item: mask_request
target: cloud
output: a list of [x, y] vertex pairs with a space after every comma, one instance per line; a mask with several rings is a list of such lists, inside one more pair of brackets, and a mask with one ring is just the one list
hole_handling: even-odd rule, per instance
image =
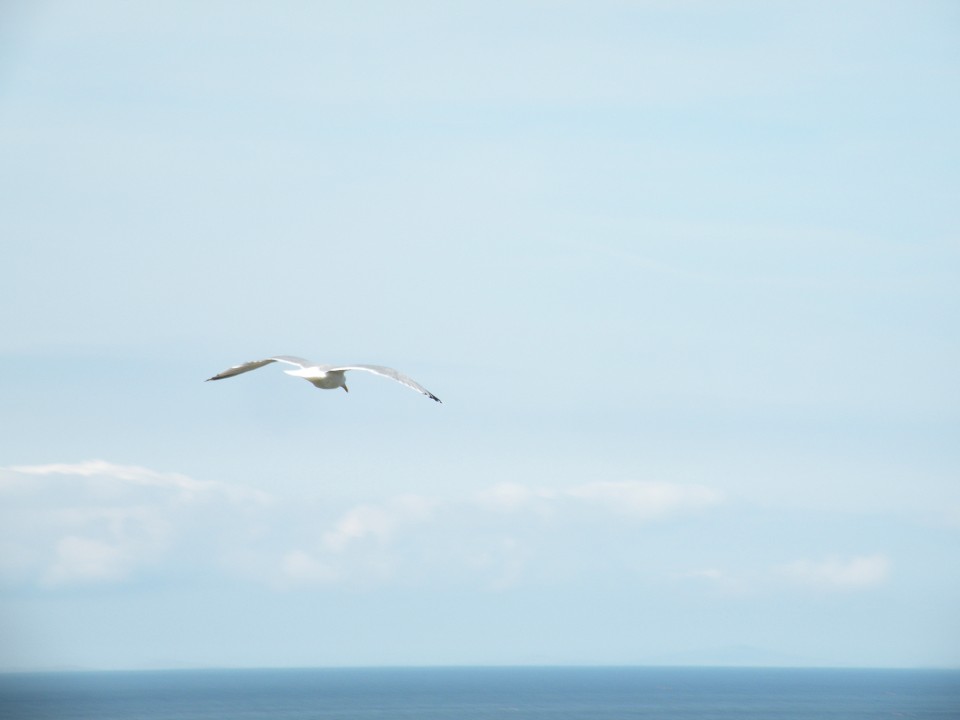
[[517, 483], [503, 482], [474, 494], [474, 500], [480, 507], [490, 510], [509, 513], [525, 510], [537, 509], [544, 511], [547, 504], [556, 500], [558, 493], [552, 489], [536, 488]]
[[128, 551], [119, 545], [89, 538], [70, 535], [61, 539], [56, 545], [56, 558], [45, 577], [46, 582], [54, 585], [80, 581], [114, 580], [122, 578], [128, 570], [128, 566], [133, 559]]
[[659, 482], [594, 482], [575, 487], [565, 492], [567, 496], [584, 501], [598, 504], [615, 513], [633, 516], [642, 519], [653, 519], [681, 512], [695, 510], [718, 503], [722, 499], [718, 491], [699, 485], [689, 485]]
[[299, 498], [276, 498], [244, 487], [94, 459], [86, 462], [0, 467], [0, 581], [55, 587], [83, 584], [123, 583], [133, 579], [222, 574], [284, 590], [312, 585], [365, 585], [398, 582], [456, 582], [501, 589], [539, 578], [569, 578], [592, 569], [594, 556], [582, 548], [593, 543], [636, 542], [635, 525], [697, 512], [722, 500], [718, 492], [702, 486], [652, 482], [590, 482], [563, 487], [501, 482], [479, 492], [445, 497], [406, 494], [340, 508], [306, 507]]
[[525, 574], [529, 572], [531, 564], [536, 562], [537, 558], [535, 550], [527, 544], [523, 543], [512, 537], [497, 538], [485, 552], [469, 559], [477, 569], [482, 569], [486, 578], [486, 584], [488, 588], [500, 591], [505, 590], [518, 584], [522, 581]]
[[324, 534], [323, 544], [326, 549], [335, 552], [342, 552], [352, 543], [371, 537], [383, 541], [388, 540], [399, 527], [428, 520], [433, 509], [438, 506], [438, 501], [421, 496], [406, 495], [395, 499], [384, 505], [372, 505], [366, 504], [355, 507], [348, 511], [339, 519], [331, 530]]
[[850, 591], [864, 589], [882, 584], [888, 579], [890, 572], [890, 562], [883, 554], [875, 554], [866, 556], [855, 556], [845, 560], [833, 556], [821, 561], [813, 561], [804, 559], [780, 566], [777, 570], [780, 575], [797, 584], [821, 589]]
[[675, 577], [682, 580], [686, 579], [699, 580], [704, 580], [714, 582], [722, 581], [727, 578], [726, 574], [721, 570], [716, 568], [706, 568], [677, 573]]
[[[264, 507], [270, 503], [269, 495], [220, 482], [195, 480], [183, 474], [160, 472], [137, 466], [119, 465], [97, 459], [76, 463], [0, 467], [0, 580], [9, 583], [35, 583], [47, 586], [125, 581], [146, 568], [167, 565], [167, 570], [175, 572], [181, 567], [199, 561], [217, 545], [209, 540], [216, 532], [230, 538], [237, 507]], [[199, 536], [202, 540], [188, 553], [180, 548]]]
[[[697, 511], [721, 501], [720, 494], [704, 486], [649, 482], [592, 482], [555, 488], [532, 484], [498, 483], [478, 492], [445, 498], [419, 495], [404, 495], [374, 503], [361, 503], [349, 508], [313, 532], [311, 541], [298, 540], [296, 548], [282, 551], [268, 572], [271, 584], [284, 587], [312, 584], [373, 584], [418, 578], [423, 581], [464, 582], [500, 590], [537, 578], [573, 577], [593, 565], [593, 556], [583, 552], [580, 542], [609, 542], [616, 533], [646, 522]], [[624, 522], [611, 526], [607, 519], [617, 516]]]
[[733, 572], [727, 569], [712, 566], [674, 572], [669, 575], [672, 581], [697, 593], [708, 592], [728, 596], [743, 596], [751, 593], [757, 589], [756, 578], [752, 578], [740, 568]]
[[70, 464], [58, 463], [42, 465], [13, 466], [5, 469], [15, 477], [6, 479], [12, 486], [16, 481], [15, 476], [64, 476], [76, 478], [89, 478], [105, 480], [127, 485], [158, 488], [176, 491], [181, 499], [188, 501], [212, 494], [222, 495], [232, 500], [251, 500], [259, 502], [269, 502], [270, 496], [265, 493], [215, 481], [200, 481], [179, 473], [160, 472], [137, 466], [116, 464], [101, 460], [90, 460]]
[[284, 579], [290, 584], [316, 583], [329, 584], [340, 579], [341, 573], [329, 563], [323, 562], [314, 556], [302, 550], [293, 550], [283, 556], [281, 564], [281, 572]]
[[285, 589], [306, 585], [318, 585], [382, 582], [393, 578], [404, 565], [404, 558], [397, 556], [392, 549], [395, 543], [414, 533], [417, 526], [429, 523], [433, 518], [433, 512], [442, 504], [435, 499], [416, 495], [404, 495], [379, 503], [363, 503], [348, 509], [337, 517], [312, 543], [290, 550], [282, 550], [278, 561], [263, 568], [268, 584]]
[[501, 483], [476, 495], [476, 501], [482, 506], [500, 512], [533, 511], [542, 514], [552, 514], [564, 508], [574, 511], [588, 507], [643, 520], [651, 520], [679, 513], [693, 511], [719, 503], [723, 496], [717, 491], [702, 485], [644, 481], [597, 481], [560, 489], [533, 487], [516, 483]]

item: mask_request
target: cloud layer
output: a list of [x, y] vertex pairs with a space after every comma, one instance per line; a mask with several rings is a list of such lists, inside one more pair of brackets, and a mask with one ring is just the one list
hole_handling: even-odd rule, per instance
[[[645, 481], [594, 481], [555, 487], [543, 484], [497, 483], [479, 491], [445, 498], [408, 494], [339, 507], [274, 497], [227, 483], [195, 479], [186, 475], [94, 460], [79, 463], [17, 466], [0, 469], [0, 579], [6, 584], [54, 588], [215, 575], [238, 578], [286, 591], [308, 588], [394, 584], [456, 584], [500, 590], [530, 582], [556, 582], [596, 576], [598, 569], [620, 575], [646, 573], [665, 582], [696, 581], [739, 592], [768, 582], [756, 577], [750, 580], [705, 558], [700, 569], [663, 566], [653, 537], [678, 522], [706, 521], [725, 500], [717, 490], [703, 485]], [[769, 580], [786, 580], [789, 585], [831, 590], [860, 590], [883, 584], [891, 567], [885, 555], [874, 554], [780, 563], [765, 573]]]
[[230, 573], [281, 587], [322, 584], [381, 582], [433, 573], [439, 577], [474, 573], [474, 580], [499, 587], [517, 581], [536, 563], [559, 562], [566, 551], [560, 537], [618, 523], [627, 528], [703, 511], [722, 501], [718, 492], [702, 486], [652, 482], [591, 482], [565, 487], [503, 483], [461, 497], [441, 498], [410, 494], [321, 512], [313, 508], [226, 483], [195, 479], [183, 474], [94, 460], [81, 462], [8, 467], [0, 471], [3, 522], [0, 576], [6, 582], [52, 586], [130, 581], [137, 578], [194, 571]]
[[477, 499], [482, 505], [501, 512], [534, 511], [541, 513], [559, 512], [565, 507], [577, 506], [595, 508], [605, 512], [634, 517], [643, 520], [650, 520], [709, 507], [721, 501], [721, 493], [701, 485], [684, 485], [664, 482], [610, 481], [597, 481], [559, 489], [524, 485], [517, 483], [500, 483], [477, 495]]
[[847, 559], [833, 556], [817, 561], [803, 559], [781, 566], [778, 571], [790, 581], [803, 586], [808, 586], [820, 589], [848, 591], [864, 589], [882, 584], [889, 578], [891, 564], [887, 557], [881, 554], [864, 556], [854, 556]]
[[213, 481], [200, 481], [178, 473], [160, 472], [141, 467], [92, 460], [79, 463], [17, 466], [0, 469], [0, 495], [3, 521], [0, 536], [0, 578], [9, 583], [36, 583], [49, 586], [120, 581], [130, 579], [152, 567], [162, 567], [174, 561], [201, 562], [217, 543], [235, 533], [230, 518], [239, 509], [260, 511], [272, 503], [267, 494]]

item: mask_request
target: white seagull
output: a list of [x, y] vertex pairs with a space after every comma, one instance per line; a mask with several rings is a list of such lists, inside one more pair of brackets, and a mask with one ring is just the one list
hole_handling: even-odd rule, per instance
[[306, 379], [319, 389], [335, 389], [340, 387], [348, 391], [345, 379], [345, 372], [351, 370], [361, 370], [392, 379], [440, 403], [441, 400], [418, 383], [394, 369], [384, 366], [364, 364], [344, 365], [329, 365], [319, 364], [299, 357], [280, 355], [261, 360], [253, 361], [233, 366], [211, 377], [207, 381], [219, 380], [235, 376], [264, 366], [274, 362], [280, 362], [296, 366], [297, 370], [285, 370], [285, 374]]

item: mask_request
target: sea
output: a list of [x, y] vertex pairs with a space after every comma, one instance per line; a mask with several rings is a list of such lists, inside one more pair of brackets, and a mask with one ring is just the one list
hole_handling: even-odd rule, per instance
[[796, 669], [602, 667], [420, 668], [201, 670], [114, 672], [0, 673], [0, 718], [7, 720], [367, 720], [383, 718], [417, 720], [622, 720], [640, 718], [668, 718], [674, 720], [806, 720], [898, 718], [960, 719], [960, 670]]

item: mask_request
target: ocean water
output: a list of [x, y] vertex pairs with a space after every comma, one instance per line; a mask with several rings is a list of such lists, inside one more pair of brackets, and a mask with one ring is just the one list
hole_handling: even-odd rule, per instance
[[397, 668], [376, 669], [224, 670], [135, 672], [19, 673], [0, 675], [0, 717], [4, 720], [262, 720], [352, 719], [479, 720], [502, 718], [510, 720], [625, 720], [629, 718], [668, 718], [676, 720], [803, 720], [887, 718], [960, 718], [960, 671], [695, 668]]

